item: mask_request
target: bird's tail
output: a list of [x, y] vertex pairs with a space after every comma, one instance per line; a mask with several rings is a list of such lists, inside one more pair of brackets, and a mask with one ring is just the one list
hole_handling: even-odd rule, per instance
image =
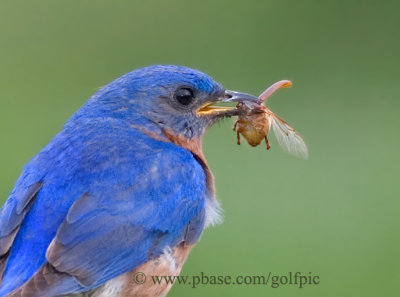
[[70, 275], [59, 271], [55, 269], [52, 265], [47, 262], [25, 283], [20, 287], [16, 289], [11, 292], [0, 292], [0, 297], [52, 297], [62, 295], [76, 290], [80, 287], [76, 280]]

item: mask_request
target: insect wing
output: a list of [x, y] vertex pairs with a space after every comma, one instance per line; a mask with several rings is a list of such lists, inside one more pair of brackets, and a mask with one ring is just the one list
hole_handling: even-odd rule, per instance
[[274, 132], [276, 138], [281, 147], [292, 155], [300, 157], [306, 159], [308, 158], [308, 150], [306, 145], [304, 141], [300, 135], [286, 122], [282, 119], [270, 111], [269, 113], [271, 121], [271, 125]]

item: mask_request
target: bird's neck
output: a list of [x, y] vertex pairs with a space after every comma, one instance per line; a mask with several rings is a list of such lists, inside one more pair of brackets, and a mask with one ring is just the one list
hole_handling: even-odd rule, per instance
[[202, 167], [204, 171], [206, 176], [207, 192], [207, 196], [214, 199], [215, 195], [215, 188], [214, 177], [209, 167], [206, 159], [202, 150], [202, 136], [192, 137], [194, 138], [189, 139], [182, 135], [176, 135], [172, 130], [166, 129], [162, 129], [162, 133], [157, 133], [148, 130], [144, 130], [142, 126], [132, 127], [137, 128], [151, 137], [160, 141], [164, 141], [171, 142], [178, 146], [188, 150], [192, 153], [195, 159], [199, 162]]
[[214, 177], [209, 167], [206, 159], [202, 150], [202, 143], [203, 139], [202, 136], [196, 137], [189, 139], [181, 135], [175, 135], [172, 131], [168, 130], [164, 130], [165, 137], [171, 142], [190, 151], [203, 168], [206, 175], [206, 179], [208, 195], [210, 197], [215, 197], [215, 188]]

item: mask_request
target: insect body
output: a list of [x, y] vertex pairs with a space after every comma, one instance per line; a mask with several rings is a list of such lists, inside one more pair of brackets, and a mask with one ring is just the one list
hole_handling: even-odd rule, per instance
[[272, 85], [263, 92], [259, 97], [261, 103], [259, 104], [247, 102], [239, 102], [236, 108], [247, 111], [244, 115], [239, 116], [232, 129], [237, 132], [237, 143], [240, 144], [240, 135], [242, 135], [248, 142], [251, 146], [258, 146], [265, 139], [267, 149], [270, 149], [270, 147], [267, 136], [271, 126], [279, 144], [287, 151], [292, 154], [300, 157], [307, 158], [308, 154], [307, 146], [299, 134], [285, 121], [279, 117], [266, 107], [262, 103], [272, 95], [277, 90], [284, 87], [289, 87], [293, 84], [285, 79]]
[[[267, 136], [270, 126], [270, 119], [266, 111], [266, 107], [261, 105], [252, 108], [248, 106], [242, 102], [237, 103], [237, 108], [242, 110], [246, 110], [247, 114], [239, 117], [233, 126], [233, 130], [237, 132], [237, 144], [240, 145], [240, 135], [241, 133], [251, 146], [258, 146], [265, 138], [266, 145], [268, 150], [270, 148]], [[255, 113], [253, 112], [258, 111]]]

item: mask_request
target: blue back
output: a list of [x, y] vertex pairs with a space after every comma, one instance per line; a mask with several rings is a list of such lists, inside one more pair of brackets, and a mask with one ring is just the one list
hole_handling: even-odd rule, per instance
[[[68, 128], [61, 133], [40, 153], [27, 165], [16, 187], [23, 183], [32, 184], [39, 181], [44, 182], [31, 209], [27, 214], [14, 241], [4, 274], [0, 295], [18, 287], [31, 277], [46, 261], [45, 255], [48, 246], [57, 234], [57, 241], [68, 248], [58, 252], [53, 261], [55, 266], [60, 265], [64, 270], [82, 268], [89, 269], [79, 280], [89, 287], [96, 287], [107, 280], [132, 269], [160, 254], [165, 247], [172, 246], [183, 239], [183, 234], [190, 220], [199, 216], [203, 218], [206, 188], [204, 171], [189, 151], [170, 143], [157, 141], [113, 118], [86, 124], [84, 131], [77, 131], [73, 128]], [[0, 219], [0, 229], [6, 229], [9, 222], [4, 214], [15, 208], [18, 201], [12, 195], [3, 208]], [[85, 289], [72, 279], [67, 290], [79, 291]], [[191, 240], [196, 241], [204, 225], [204, 219], [201, 219], [197, 227], [196, 236]], [[161, 236], [162, 240], [152, 247], [153, 242]], [[75, 257], [66, 257], [71, 251], [75, 251]], [[95, 259], [102, 262], [96, 267]], [[107, 274], [104, 270], [105, 266], [110, 270]]]

